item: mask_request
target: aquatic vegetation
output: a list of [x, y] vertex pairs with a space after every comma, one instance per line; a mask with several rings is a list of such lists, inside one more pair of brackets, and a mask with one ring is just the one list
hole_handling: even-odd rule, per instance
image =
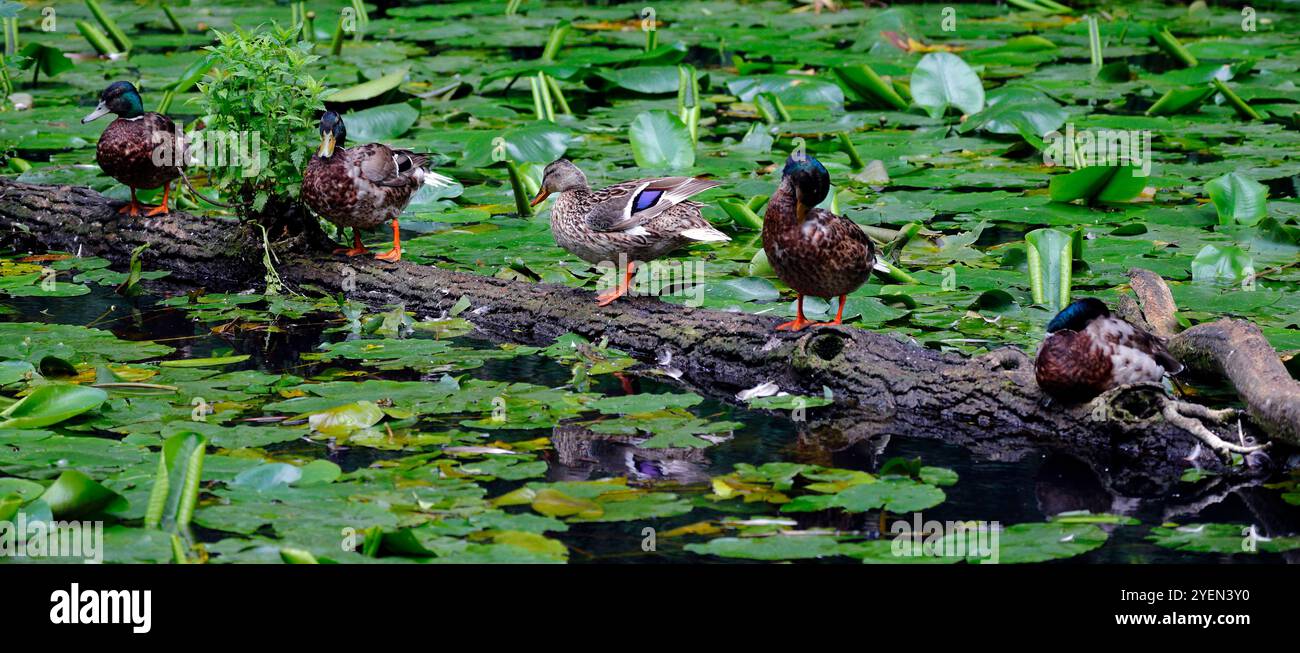
[[[1115, 306], [1135, 265], [1166, 278], [1188, 324], [1238, 316], [1255, 322], [1294, 372], [1300, 344], [1300, 201], [1296, 200], [1298, 101], [1292, 9], [1246, 33], [1235, 9], [1142, 2], [1093, 22], [1042, 3], [958, 4], [954, 25], [928, 4], [795, 13], [791, 2], [657, 2], [658, 28], [638, 34], [640, 6], [466, 1], [384, 7], [344, 32], [341, 2], [321, 3], [311, 24], [291, 6], [217, 1], [164, 8], [111, 2], [58, 2], [59, 28], [42, 33], [30, 8], [15, 9], [26, 45], [0, 59], [0, 171], [28, 183], [85, 185], [125, 201], [132, 191], [93, 166], [100, 126], [79, 124], [107, 81], [129, 80], [162, 112], [207, 134], [232, 134], [258, 156], [196, 166], [223, 198], [251, 214], [284, 214], [297, 200], [322, 109], [337, 111], [353, 139], [421, 153], [459, 183], [416, 189], [401, 219], [403, 260], [512, 281], [608, 290], [611, 278], [670, 302], [880, 330], [933, 349], [977, 355], [1007, 344], [1032, 350], [1059, 309], [1085, 295]], [[108, 562], [572, 562], [633, 559], [984, 563], [987, 551], [955, 548], [965, 533], [998, 538], [998, 561], [1270, 559], [1296, 547], [1294, 535], [1264, 537], [1244, 508], [1179, 515], [1187, 525], [1107, 512], [1030, 461], [973, 464], [946, 447], [895, 436], [875, 451], [839, 440], [853, 425], [823, 422], [834, 396], [756, 395], [729, 405], [672, 384], [672, 363], [642, 364], [588, 332], [529, 347], [476, 340], [468, 300], [434, 320], [297, 287], [179, 291], [138, 258], [127, 270], [72, 252], [0, 254], [0, 519], [104, 518]], [[545, 167], [560, 157], [580, 162], [594, 189], [629, 179], [710, 178], [699, 217], [731, 240], [689, 246], [617, 279], [556, 247], [547, 206], [527, 202], [548, 189]], [[836, 213], [862, 230], [884, 269], [837, 301], [797, 297], [758, 236], [785, 161], [800, 150], [823, 164], [830, 186], [812, 209]], [[1264, 488], [1287, 507], [1298, 504], [1294, 477]], [[1217, 478], [1189, 469], [1186, 488], [1210, 490]], [[1063, 494], [1095, 512], [1054, 504]], [[361, 231], [372, 245], [391, 235]], [[1217, 387], [1193, 388], [1218, 402]]]

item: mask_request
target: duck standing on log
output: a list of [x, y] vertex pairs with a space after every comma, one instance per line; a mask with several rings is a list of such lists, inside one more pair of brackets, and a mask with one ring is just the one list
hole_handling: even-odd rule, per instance
[[355, 256], [369, 251], [361, 242], [358, 230], [374, 228], [386, 221], [391, 221], [393, 240], [392, 250], [376, 256], [379, 260], [400, 261], [402, 252], [398, 217], [406, 208], [416, 190], [425, 182], [437, 186], [451, 185], [454, 179], [429, 171], [429, 155], [372, 143], [345, 147], [346, 129], [342, 118], [337, 112], [327, 111], [320, 120], [321, 145], [303, 173], [302, 198], [309, 208], [336, 226], [352, 230], [353, 246], [334, 251]]
[[1039, 348], [1035, 362], [1036, 379], [1041, 389], [1056, 399], [1069, 402], [1087, 401], [1106, 391], [1119, 386], [1147, 382], [1160, 383], [1165, 375], [1177, 375], [1184, 367], [1169, 352], [1161, 339], [1112, 314], [1104, 303], [1094, 298], [1080, 298], [1059, 312], [1047, 326], [1047, 335]]
[[[777, 325], [777, 330], [799, 331], [806, 326], [841, 325], [847, 295], [867, 282], [873, 269], [877, 267], [876, 249], [869, 236], [851, 219], [817, 207], [827, 196], [830, 186], [829, 173], [817, 159], [806, 153], [799, 153], [787, 159], [780, 184], [767, 203], [762, 231], [763, 245], [770, 264], [779, 278], [798, 293], [796, 320]], [[832, 322], [813, 323], [803, 315], [804, 295], [827, 298], [839, 297], [839, 308]]]
[[[81, 120], [85, 124], [111, 113], [118, 117], [104, 129], [98, 141], [96, 161], [105, 173], [129, 188], [131, 200], [118, 212], [137, 217], [145, 209], [144, 216], [151, 216], [168, 213], [170, 183], [182, 175], [180, 162], [171, 157], [158, 157], [166, 163], [156, 163], [154, 152], [165, 147], [167, 152], [179, 151], [176, 144], [177, 132], [174, 122], [164, 115], [144, 111], [141, 97], [132, 83], [118, 80], [102, 90], [97, 108]], [[160, 187], [164, 188], [161, 206], [147, 207], [137, 201], [136, 190]]]
[[699, 203], [688, 201], [688, 197], [721, 184], [715, 181], [692, 177], [663, 177], [638, 179], [619, 183], [592, 192], [584, 173], [569, 160], [559, 159], [547, 165], [544, 171], [541, 190], [531, 203], [534, 207], [552, 194], [557, 195], [550, 217], [551, 230], [556, 243], [579, 258], [592, 264], [628, 262], [619, 286], [597, 295], [598, 305], [606, 306], [628, 292], [636, 265], [656, 259], [692, 242], [721, 242], [730, 240], [729, 236], [716, 229], [701, 215]]

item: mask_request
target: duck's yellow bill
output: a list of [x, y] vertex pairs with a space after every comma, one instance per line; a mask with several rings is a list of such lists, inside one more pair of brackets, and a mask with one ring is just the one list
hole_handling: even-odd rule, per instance
[[530, 206], [535, 206], [539, 204], [545, 200], [549, 196], [550, 192], [544, 189], [542, 189], [535, 198], [531, 201]]
[[317, 153], [319, 156], [327, 158], [333, 155], [336, 143], [335, 136], [331, 133], [326, 133], [322, 135], [322, 141]]

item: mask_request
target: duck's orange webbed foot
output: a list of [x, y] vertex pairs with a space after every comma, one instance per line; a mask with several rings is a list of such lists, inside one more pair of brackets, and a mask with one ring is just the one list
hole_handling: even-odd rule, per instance
[[779, 325], [775, 329], [779, 331], [790, 331], [795, 332], [814, 324], [804, 316], [803, 309], [803, 295], [799, 294], [797, 301], [797, 315], [796, 319]]
[[776, 330], [781, 331], [798, 331], [809, 326], [816, 326], [816, 324], [800, 316], [796, 319], [776, 326]]
[[402, 252], [400, 238], [399, 223], [397, 219], [392, 219], [393, 242], [393, 246], [391, 250], [382, 254], [376, 255], [375, 259], [384, 261], [395, 262], [400, 261]]
[[168, 207], [169, 199], [169, 194], [170, 184], [166, 184], [164, 187], [164, 191], [161, 205], [150, 209], [144, 214], [147, 217], [163, 214], [167, 214], [170, 212]]
[[333, 250], [333, 254], [344, 254], [350, 257], [354, 257], [369, 251], [361, 242], [359, 235], [354, 227], [352, 231], [353, 235], [353, 246], [350, 248], [338, 248]]
[[839, 297], [839, 307], [835, 319], [831, 321], [814, 323], [812, 326], [834, 326], [842, 324], [842, 319], [846, 297], [843, 295]]
[[606, 306], [623, 296], [627, 294], [630, 288], [630, 283], [633, 276], [635, 263], [629, 263], [625, 272], [624, 278], [621, 284], [617, 287], [601, 293], [597, 295], [598, 306]]
[[129, 186], [130, 192], [130, 200], [128, 204], [118, 209], [118, 214], [124, 214], [132, 217], [136, 217], [140, 215], [142, 211], [146, 206], [137, 200], [135, 188]]
[[607, 306], [625, 294], [625, 289], [617, 288], [598, 294], [596, 297], [598, 306]]

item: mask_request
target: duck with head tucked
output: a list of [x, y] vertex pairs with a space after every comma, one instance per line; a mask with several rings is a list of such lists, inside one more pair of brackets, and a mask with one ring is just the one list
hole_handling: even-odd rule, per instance
[[531, 203], [535, 206], [554, 193], [557, 197], [552, 208], [550, 223], [554, 240], [564, 249], [592, 264], [627, 262], [621, 284], [597, 296], [600, 307], [607, 305], [628, 292], [636, 265], [659, 258], [672, 251], [693, 242], [718, 242], [731, 240], [728, 236], [715, 228], [701, 216], [699, 203], [688, 201], [689, 197], [720, 184], [715, 181], [691, 177], [664, 177], [639, 179], [618, 183], [596, 191], [591, 190], [585, 174], [567, 159], [558, 159], [545, 168], [540, 192]]
[[1041, 389], [1054, 398], [1069, 402], [1087, 401], [1106, 391], [1119, 386], [1147, 382], [1160, 383], [1165, 375], [1177, 375], [1184, 367], [1168, 351], [1161, 339], [1112, 314], [1104, 303], [1094, 298], [1081, 298], [1066, 306], [1048, 324], [1046, 337], [1039, 348], [1035, 363], [1036, 378]]
[[429, 170], [429, 155], [372, 143], [345, 147], [346, 129], [342, 118], [337, 112], [327, 111], [320, 121], [321, 145], [303, 173], [302, 199], [310, 209], [340, 228], [352, 228], [353, 246], [335, 252], [355, 256], [369, 251], [361, 242], [358, 229], [369, 229], [391, 220], [393, 243], [391, 251], [375, 256], [379, 260], [399, 261], [402, 254], [398, 216], [405, 210], [415, 192], [425, 183], [440, 186], [451, 185], [454, 180]]
[[[150, 216], [168, 213], [170, 184], [181, 175], [181, 169], [172, 156], [156, 158], [164, 163], [156, 163], [154, 152], [176, 152], [177, 131], [174, 122], [164, 115], [144, 111], [141, 98], [135, 86], [129, 82], [119, 81], [111, 84], [102, 91], [97, 108], [82, 119], [83, 125], [108, 114], [114, 114], [118, 117], [104, 129], [97, 144], [96, 159], [99, 166], [107, 174], [129, 188], [131, 200], [118, 212], [134, 216], [143, 215]], [[137, 200], [136, 189], [160, 188], [164, 188], [161, 206], [147, 207]]]
[[[809, 154], [800, 152], [787, 159], [780, 184], [767, 203], [762, 231], [763, 245], [769, 262], [778, 277], [798, 293], [796, 319], [776, 326], [778, 330], [799, 331], [807, 326], [841, 325], [846, 297], [869, 280], [872, 270], [877, 267], [876, 249], [869, 236], [851, 219], [817, 207], [828, 195], [830, 185], [829, 174], [823, 165]], [[804, 295], [827, 298], [839, 297], [839, 308], [832, 322], [813, 323], [803, 315]]]

